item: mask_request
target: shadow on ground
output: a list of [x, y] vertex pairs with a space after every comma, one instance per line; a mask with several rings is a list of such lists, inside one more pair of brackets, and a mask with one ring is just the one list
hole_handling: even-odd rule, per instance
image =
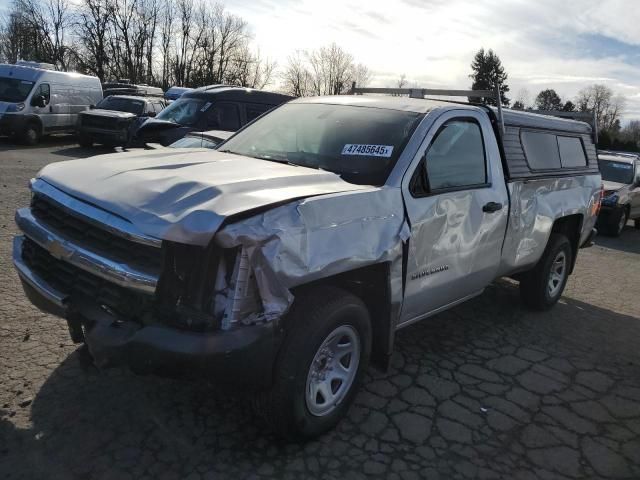
[[521, 310], [515, 285], [502, 281], [471, 302], [399, 332], [391, 370], [386, 375], [372, 370], [347, 419], [333, 432], [307, 444], [284, 444], [273, 437], [250, 411], [246, 398], [218, 388], [212, 379], [200, 383], [136, 376], [123, 369], [99, 370], [80, 361], [78, 350], [59, 365], [41, 388], [31, 405], [31, 428], [17, 431], [10, 420], [15, 406], [4, 405], [0, 411], [0, 474], [5, 478], [75, 478], [110, 479], [143, 478], [365, 478], [378, 475], [390, 478], [640, 478], [640, 352], [640, 320], [566, 298], [550, 313], [538, 314]]
[[602, 235], [598, 235], [595, 240], [596, 245], [625, 252], [631, 253], [640, 254], [640, 230], [633, 228], [633, 222], [630, 222], [619, 237], [614, 237]]

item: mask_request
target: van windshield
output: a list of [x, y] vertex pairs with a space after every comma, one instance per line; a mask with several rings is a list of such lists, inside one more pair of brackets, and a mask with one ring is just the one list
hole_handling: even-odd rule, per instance
[[603, 180], [608, 181], [625, 184], [633, 184], [633, 165], [630, 163], [605, 160], [600, 160], [599, 163], [600, 170]]
[[20, 102], [24, 102], [34, 86], [34, 82], [12, 78], [0, 77], [0, 101], [16, 103]]
[[160, 120], [164, 120], [184, 126], [195, 126], [202, 113], [207, 111], [211, 107], [212, 102], [203, 99], [185, 98], [180, 98], [172, 103], [158, 114], [156, 118]]
[[348, 182], [365, 185], [383, 185], [396, 161], [423, 115], [413, 112], [359, 106], [294, 103], [282, 106], [263, 116], [228, 140], [221, 148], [226, 151], [265, 160], [276, 161], [335, 172]]

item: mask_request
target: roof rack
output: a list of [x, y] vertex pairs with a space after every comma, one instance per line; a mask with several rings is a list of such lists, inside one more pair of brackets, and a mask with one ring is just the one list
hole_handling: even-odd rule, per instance
[[[407, 95], [411, 98], [424, 99], [429, 96], [465, 97], [472, 99], [492, 98], [496, 103], [498, 113], [497, 118], [501, 134], [504, 135], [505, 129], [502, 105], [501, 101], [502, 97], [499, 86], [492, 90], [458, 90], [436, 89], [412, 88], [394, 88], [356, 87], [356, 82], [352, 82], [351, 94], [356, 95], [368, 93], [373, 94]], [[476, 104], [480, 104], [480, 101], [476, 102], [469, 101], [469, 103]]]

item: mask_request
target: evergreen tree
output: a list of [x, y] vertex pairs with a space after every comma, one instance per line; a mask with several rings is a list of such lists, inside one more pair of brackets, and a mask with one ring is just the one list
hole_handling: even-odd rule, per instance
[[[499, 58], [491, 49], [486, 52], [482, 47], [476, 54], [471, 64], [473, 73], [469, 76], [472, 80], [472, 90], [494, 90], [496, 86], [499, 86], [501, 93], [501, 99], [503, 106], [509, 106], [511, 100], [506, 97], [506, 93], [510, 90], [507, 82], [508, 76]], [[474, 102], [480, 102], [491, 105], [496, 105], [494, 98], [485, 98], [481, 99], [473, 98], [468, 99]]]
[[525, 108], [525, 106], [523, 102], [519, 100], [518, 100], [516, 101], [515, 101], [511, 108], [515, 110], [524, 110]]
[[574, 103], [570, 100], [566, 102], [562, 108], [563, 111], [567, 112], [571, 112], [576, 111], [576, 107]]
[[551, 89], [547, 89], [540, 92], [537, 96], [535, 102], [536, 109], [540, 110], [549, 111], [557, 111], [562, 109], [563, 103], [560, 97], [555, 90]]

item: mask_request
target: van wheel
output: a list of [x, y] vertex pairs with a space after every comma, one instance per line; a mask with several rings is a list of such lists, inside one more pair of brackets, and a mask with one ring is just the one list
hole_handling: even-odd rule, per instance
[[275, 366], [273, 386], [267, 391], [260, 393], [254, 404], [258, 412], [278, 435], [288, 439], [305, 439], [317, 436], [333, 428], [344, 415], [354, 398], [367, 367], [371, 348], [371, 325], [368, 310], [359, 298], [341, 289], [330, 287], [321, 287], [297, 296], [293, 308], [286, 321], [289, 326]]
[[547, 310], [557, 303], [563, 292], [568, 279], [573, 257], [572, 248], [568, 239], [565, 235], [552, 233], [542, 257], [534, 269], [522, 275], [520, 283], [520, 292], [523, 303], [528, 307], [535, 310]]
[[37, 124], [33, 122], [29, 122], [26, 126], [21, 136], [23, 143], [30, 146], [36, 145], [40, 139], [40, 130]]

